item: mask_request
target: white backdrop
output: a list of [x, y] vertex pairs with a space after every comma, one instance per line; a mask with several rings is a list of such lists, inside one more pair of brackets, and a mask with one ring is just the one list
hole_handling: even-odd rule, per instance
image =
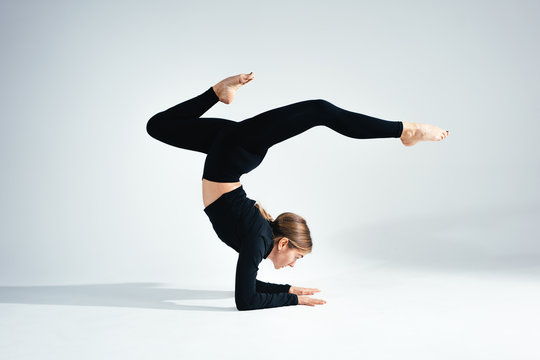
[[[461, 1], [449, 3], [420, 1], [276, 1], [263, 3], [246, 1], [114, 1], [68, 2], [11, 1], [1, 3], [2, 84], [0, 274], [0, 339], [0, 347], [15, 359], [36, 354], [20, 351], [22, 339], [9, 326], [19, 324], [21, 333], [37, 313], [53, 320], [65, 305], [101, 305], [116, 311], [115, 307], [170, 308], [163, 300], [195, 300], [178, 315], [184, 317], [207, 299], [220, 299], [230, 311], [234, 306], [232, 295], [237, 254], [218, 239], [203, 211], [201, 184], [204, 154], [175, 148], [152, 139], [146, 132], [146, 122], [153, 114], [199, 94], [227, 76], [254, 71], [255, 80], [240, 89], [231, 105], [217, 103], [205, 116], [241, 120], [270, 109], [306, 99], [323, 98], [345, 109], [389, 120], [429, 123], [450, 130], [450, 137], [440, 142], [423, 142], [407, 149], [398, 139], [354, 140], [320, 126], [271, 148], [261, 166], [240, 179], [249, 197], [259, 201], [275, 217], [286, 210], [305, 216], [313, 234], [314, 251], [291, 268], [275, 271], [269, 260], [260, 264], [259, 280], [321, 288], [326, 306], [267, 310], [265, 314], [314, 314], [306, 310], [328, 311], [327, 320], [350, 334], [345, 308], [363, 293], [366, 282], [374, 286], [374, 299], [381, 299], [375, 285], [413, 273], [470, 278], [488, 275], [494, 283], [527, 284], [518, 299], [539, 297], [540, 249], [535, 223], [540, 215], [540, 153], [537, 138], [540, 51], [538, 45], [540, 7], [536, 1]], [[139, 343], [136, 355], [152, 357], [159, 346], [162, 357], [187, 355], [177, 341]], [[502, 344], [501, 338], [527, 339], [533, 326], [514, 319], [524, 332], [493, 334], [493, 355], [510, 354], [517, 341]], [[131, 348], [134, 334], [120, 346], [107, 348], [109, 337], [102, 337], [99, 356]], [[326, 354], [316, 334], [311, 336], [312, 350], [291, 348], [292, 354]], [[527, 318], [540, 314], [511, 300], [502, 308], [517, 309]], [[153, 283], [178, 290], [165, 297], [147, 289]], [[440, 358], [443, 346], [415, 353], [415, 357]], [[194, 312], [190, 320], [199, 325], [203, 315], [212, 325], [214, 312]], [[245, 332], [232, 311], [223, 320], [240, 333]], [[48, 346], [36, 337], [26, 339], [43, 355]], [[426, 332], [434, 344], [452, 336], [446, 333]], [[379, 336], [372, 344], [383, 344], [387, 334], [364, 330], [366, 335]], [[354, 338], [342, 337], [341, 350], [354, 345]], [[76, 346], [56, 355], [74, 356], [80, 348]], [[474, 353], [475, 345], [466, 345], [458, 355]], [[375, 277], [360, 277], [368, 269], [379, 269]], [[78, 333], [58, 325], [55, 334]], [[267, 344], [268, 339], [252, 341], [253, 346]], [[391, 351], [372, 358], [392, 357]], [[280, 335], [272, 331], [279, 349]], [[387, 295], [399, 302], [400, 294]], [[478, 329], [491, 329], [479, 322]]]

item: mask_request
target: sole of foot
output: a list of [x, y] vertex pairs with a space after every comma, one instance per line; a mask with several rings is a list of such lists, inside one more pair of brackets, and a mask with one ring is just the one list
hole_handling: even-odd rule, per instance
[[251, 73], [247, 74], [240, 74], [228, 77], [219, 82], [213, 86], [214, 91], [218, 97], [220, 101], [226, 104], [230, 104], [233, 100], [237, 90], [242, 86], [246, 84], [254, 79], [254, 75], [252, 71]]
[[404, 146], [412, 146], [421, 141], [441, 141], [449, 135], [449, 131], [433, 125], [428, 124], [418, 123], [403, 122], [403, 130], [402, 134], [400, 138]]

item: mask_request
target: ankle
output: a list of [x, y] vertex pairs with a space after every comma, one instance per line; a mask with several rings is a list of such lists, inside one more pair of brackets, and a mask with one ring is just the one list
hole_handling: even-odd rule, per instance
[[219, 98], [218, 85], [218, 84], [217, 84], [213, 86], [212, 87], [214, 92]]
[[414, 127], [413, 123], [409, 122], [402, 121], [403, 127], [402, 133], [400, 137], [402, 139], [404, 139], [412, 137], [414, 134]]

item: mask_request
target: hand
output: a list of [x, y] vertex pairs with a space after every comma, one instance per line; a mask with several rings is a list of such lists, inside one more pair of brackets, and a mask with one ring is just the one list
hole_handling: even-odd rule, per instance
[[320, 292], [320, 290], [315, 288], [307, 288], [291, 286], [288, 293], [290, 293], [298, 295], [298, 305], [307, 305], [312, 306], [325, 304], [327, 302], [321, 299], [311, 298], [304, 295], [312, 295], [317, 292]]
[[320, 290], [315, 288], [307, 288], [291, 286], [289, 290], [289, 294], [290, 293], [298, 295], [312, 295], [316, 292], [320, 292]]
[[306, 305], [310, 306], [321, 305], [326, 303], [327, 302], [321, 299], [312, 298], [307, 296], [298, 296], [298, 305]]

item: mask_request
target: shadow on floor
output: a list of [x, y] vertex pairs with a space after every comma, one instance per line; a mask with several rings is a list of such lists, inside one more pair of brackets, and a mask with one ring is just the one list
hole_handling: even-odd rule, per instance
[[234, 296], [234, 291], [195, 290], [162, 288], [163, 284], [157, 283], [120, 283], [114, 284], [64, 285], [60, 286], [9, 286], [0, 287], [0, 303], [35, 304], [95, 306], [142, 308], [199, 311], [237, 311], [236, 307], [199, 306], [195, 305], [178, 305], [167, 301], [228, 299]]
[[446, 271], [459, 271], [492, 272], [531, 277], [540, 280], [540, 244], [537, 225], [540, 214], [540, 206], [536, 204], [510, 204], [502, 206], [475, 210], [467, 208], [454, 213], [441, 213], [397, 219], [387, 219], [374, 224], [356, 226], [332, 235], [340, 239], [340, 247], [348, 252], [343, 256], [360, 256], [366, 259], [380, 261], [383, 266], [417, 268], [427, 268]]

